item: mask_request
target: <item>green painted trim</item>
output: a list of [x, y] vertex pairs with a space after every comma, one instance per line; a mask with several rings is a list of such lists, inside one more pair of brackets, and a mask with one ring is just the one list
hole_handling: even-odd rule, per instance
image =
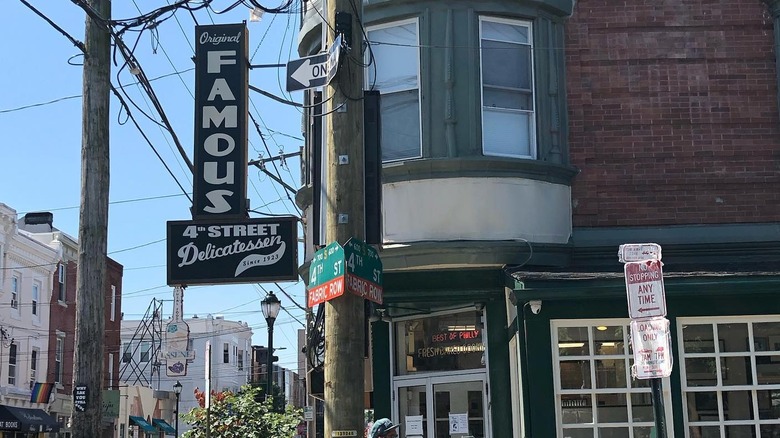
[[676, 246], [698, 244], [710, 244], [716, 241], [722, 243], [763, 242], [780, 242], [780, 223], [748, 223], [744, 224], [704, 224], [682, 225], [668, 225], [653, 227], [574, 227], [572, 237], [572, 243], [577, 247], [613, 246], [615, 255], [618, 245], [629, 242], [643, 241], [652, 242], [662, 245], [665, 257], [665, 245]]
[[483, 178], [487, 177], [494, 178], [502, 177], [521, 178], [571, 186], [574, 178], [579, 171], [575, 167], [535, 160], [494, 157], [470, 157], [462, 158], [422, 159], [392, 163], [388, 163], [383, 166], [383, 183], [396, 183], [417, 180], [470, 177]]
[[392, 369], [390, 361], [390, 324], [382, 322], [372, 323], [372, 348], [373, 378], [373, 406], [375, 410], [375, 418], [391, 417], [392, 403], [392, 388], [390, 382], [391, 381]]
[[526, 264], [550, 266], [565, 266], [569, 264], [571, 248], [566, 244], [543, 244], [534, 243], [531, 251], [528, 243], [521, 241], [496, 241], [480, 240], [478, 241], [432, 241], [416, 242], [395, 246], [388, 245], [381, 250], [380, 254], [383, 264], [383, 268], [386, 273], [399, 270], [410, 269], [418, 269], [422, 267], [441, 267], [462, 265], [467, 266], [492, 266], [496, 269], [505, 265], [517, 265]]
[[512, 437], [512, 409], [509, 367], [510, 367], [508, 346], [509, 339], [506, 333], [507, 322], [506, 317], [506, 302], [494, 301], [486, 304], [487, 326], [487, 347], [489, 363], [488, 373], [489, 377], [489, 385], [488, 390], [492, 416], [492, 436], [499, 437]]
[[[524, 285], [524, 289], [514, 291], [519, 301], [524, 302], [534, 299], [564, 301], [618, 298], [625, 300], [625, 284], [624, 275], [621, 269], [618, 273], [571, 274], [570, 278], [564, 279], [559, 277], [569, 274], [553, 273], [546, 279], [536, 274], [530, 275], [514, 274]], [[775, 295], [780, 288], [780, 272], [773, 273], [735, 274], [711, 273], [664, 273], [664, 288], [667, 297], [696, 297], [700, 299], [714, 296], [741, 295], [748, 289], [752, 295]]]

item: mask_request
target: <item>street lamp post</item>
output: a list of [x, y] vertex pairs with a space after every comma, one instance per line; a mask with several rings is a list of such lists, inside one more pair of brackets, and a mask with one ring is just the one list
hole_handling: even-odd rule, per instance
[[179, 436], [179, 408], [180, 396], [183, 387], [179, 380], [173, 385], [173, 388], [176, 398], [175, 425], [175, 437], [178, 438]]
[[268, 343], [267, 366], [267, 382], [266, 397], [273, 396], [273, 375], [272, 371], [273, 363], [273, 326], [276, 318], [281, 308], [281, 303], [274, 293], [270, 292], [265, 299], [261, 300], [261, 306], [262, 312], [266, 320], [268, 327]]

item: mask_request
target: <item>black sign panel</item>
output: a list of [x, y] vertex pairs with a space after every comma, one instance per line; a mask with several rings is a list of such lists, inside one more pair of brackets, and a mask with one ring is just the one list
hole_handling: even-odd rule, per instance
[[229, 218], [242, 219], [246, 217], [247, 151], [248, 55], [248, 33], [244, 24], [196, 26], [195, 115], [194, 152], [193, 219]]
[[217, 284], [232, 283], [251, 283], [284, 280], [297, 280], [297, 217], [284, 217], [280, 218], [262, 218], [231, 221], [167, 221], [167, 285]]
[[75, 385], [73, 391], [73, 404], [76, 410], [80, 412], [84, 412], [87, 406], [88, 388], [86, 385]]

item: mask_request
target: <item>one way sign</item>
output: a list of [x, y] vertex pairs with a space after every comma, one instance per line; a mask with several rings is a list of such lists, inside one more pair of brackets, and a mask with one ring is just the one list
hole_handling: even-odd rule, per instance
[[339, 35], [328, 52], [290, 61], [287, 64], [287, 91], [289, 92], [319, 87], [329, 83], [334, 76], [338, 65], [340, 53], [341, 40], [341, 36]]

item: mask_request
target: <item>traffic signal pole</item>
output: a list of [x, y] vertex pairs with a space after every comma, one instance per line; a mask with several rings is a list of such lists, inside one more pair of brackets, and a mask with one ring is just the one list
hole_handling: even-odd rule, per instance
[[[329, 0], [328, 5], [328, 46], [335, 40], [334, 26], [350, 30], [351, 40], [343, 35], [347, 48], [342, 48], [342, 62], [335, 77], [326, 90], [326, 144], [327, 164], [326, 219], [326, 241], [344, 245], [352, 236], [364, 240], [364, 156], [363, 101], [362, 35], [361, 26], [362, 2], [347, 0]], [[351, 293], [346, 293], [325, 303], [324, 420], [325, 437], [340, 436], [363, 436], [364, 423], [364, 309], [363, 298]], [[342, 13], [337, 24], [336, 12]]]

